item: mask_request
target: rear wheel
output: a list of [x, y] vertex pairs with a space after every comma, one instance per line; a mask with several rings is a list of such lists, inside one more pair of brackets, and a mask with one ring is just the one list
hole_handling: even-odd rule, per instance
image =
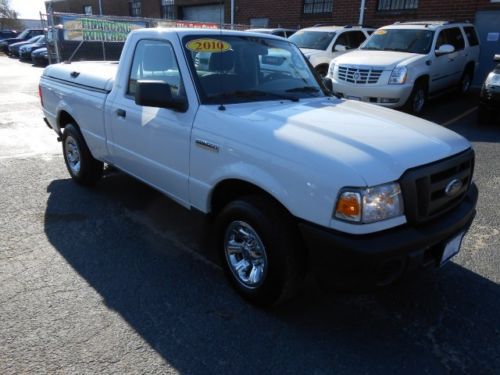
[[62, 140], [64, 160], [71, 177], [78, 183], [82, 185], [93, 185], [102, 177], [103, 171], [103, 163], [93, 158], [79, 129], [74, 124], [68, 124], [64, 129]]
[[254, 304], [261, 306], [268, 306], [277, 305], [293, 296], [302, 282], [305, 271], [305, 255], [293, 221], [289, 214], [270, 199], [260, 196], [247, 196], [230, 202], [223, 210], [217, 219], [217, 245], [225, 273], [230, 283], [241, 296]]

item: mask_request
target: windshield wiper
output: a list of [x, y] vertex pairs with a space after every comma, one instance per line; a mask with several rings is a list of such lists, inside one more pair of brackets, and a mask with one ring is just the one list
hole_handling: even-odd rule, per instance
[[316, 93], [320, 91], [318, 88], [311, 86], [301, 86], [303, 87], [298, 87], [286, 90], [284, 91], [293, 93], [295, 92], [310, 93]]
[[265, 96], [269, 97], [273, 97], [278, 99], [282, 99], [289, 100], [294, 102], [298, 102], [299, 98], [289, 95], [270, 92], [257, 90], [247, 90], [245, 91], [236, 91], [232, 93], [226, 94], [229, 96], [233, 95], [237, 97], [244, 98], [256, 98]]

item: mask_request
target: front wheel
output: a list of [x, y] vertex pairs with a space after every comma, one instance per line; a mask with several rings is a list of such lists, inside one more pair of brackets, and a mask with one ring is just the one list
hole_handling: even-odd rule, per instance
[[411, 94], [404, 107], [404, 109], [411, 113], [416, 114], [420, 114], [422, 111], [426, 102], [427, 96], [427, 92], [426, 87], [424, 84], [417, 82], [414, 86]]
[[64, 129], [62, 140], [64, 160], [71, 177], [78, 183], [82, 185], [93, 185], [102, 177], [103, 171], [103, 163], [93, 158], [83, 137], [79, 129], [74, 124], [68, 124]]
[[461, 94], [465, 94], [469, 92], [472, 82], [473, 76], [470, 70], [466, 70], [463, 74], [459, 84], [459, 89]]
[[226, 276], [233, 287], [242, 297], [259, 306], [268, 306], [277, 305], [292, 297], [296, 292], [301, 284], [305, 273], [305, 255], [293, 221], [289, 214], [271, 200], [260, 196], [249, 196], [233, 201], [226, 206], [218, 217], [216, 222], [218, 250]]

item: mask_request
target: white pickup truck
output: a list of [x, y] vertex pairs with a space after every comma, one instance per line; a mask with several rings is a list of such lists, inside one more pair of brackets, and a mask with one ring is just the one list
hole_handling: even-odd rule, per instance
[[[360, 102], [342, 100], [332, 96], [295, 45], [282, 38], [246, 32], [181, 29], [149, 29], [131, 32], [119, 62], [89, 62], [54, 65], [46, 68], [41, 78], [40, 91], [45, 119], [62, 141], [64, 157], [70, 175], [78, 184], [93, 185], [102, 177], [104, 163], [114, 166], [154, 187], [187, 208], [198, 210], [214, 217], [214, 239], [227, 277], [238, 292], [253, 303], [266, 306], [280, 303], [294, 294], [307, 271], [312, 270], [322, 281], [335, 284], [385, 286], [425, 266], [439, 267], [459, 251], [462, 238], [473, 221], [478, 192], [473, 181], [474, 153], [468, 141], [450, 130], [406, 114]], [[288, 56], [292, 63], [288, 72], [261, 63], [270, 50]], [[196, 54], [209, 54], [208, 64], [195, 65]]]

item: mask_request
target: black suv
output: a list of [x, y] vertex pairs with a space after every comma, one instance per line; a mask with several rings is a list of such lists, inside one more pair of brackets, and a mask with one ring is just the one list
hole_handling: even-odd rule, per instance
[[36, 36], [44, 34], [44, 30], [42, 29], [26, 29], [20, 34], [14, 38], [10, 38], [0, 41], [0, 47], [1, 51], [8, 55], [9, 53], [9, 48], [8, 50], [9, 45], [16, 43], [25, 41], [30, 39]]
[[489, 73], [482, 87], [480, 97], [480, 103], [478, 111], [478, 119], [480, 123], [486, 123], [493, 122], [500, 113], [500, 53], [494, 56], [494, 61], [498, 63], [492, 72]]

